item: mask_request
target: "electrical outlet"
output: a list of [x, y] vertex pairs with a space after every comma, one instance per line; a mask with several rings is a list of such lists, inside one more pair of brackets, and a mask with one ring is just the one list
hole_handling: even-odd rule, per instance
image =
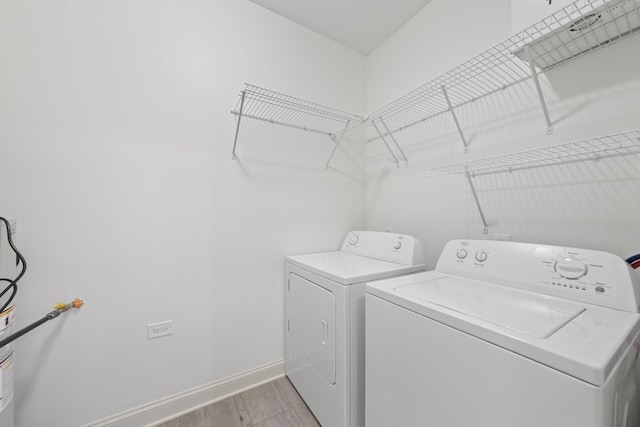
[[167, 335], [173, 335], [173, 320], [168, 320], [166, 321], [149, 324], [147, 326], [147, 335], [148, 339], [151, 339]]

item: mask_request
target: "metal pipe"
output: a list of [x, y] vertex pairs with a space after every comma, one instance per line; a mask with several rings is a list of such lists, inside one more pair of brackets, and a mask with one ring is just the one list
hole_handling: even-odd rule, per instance
[[67, 304], [63, 303], [57, 305], [54, 310], [48, 313], [43, 317], [0, 341], [0, 349], [29, 332], [46, 322], [55, 318], [72, 307], [80, 308], [85, 302], [80, 299], [76, 299], [72, 302]]

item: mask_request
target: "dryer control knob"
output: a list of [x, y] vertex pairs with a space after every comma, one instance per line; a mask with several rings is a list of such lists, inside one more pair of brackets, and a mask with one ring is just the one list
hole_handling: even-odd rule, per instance
[[555, 271], [563, 277], [567, 279], [577, 279], [586, 275], [588, 271], [588, 267], [582, 262], [576, 259], [572, 258], [564, 258], [556, 262], [555, 267]]
[[351, 245], [355, 245], [358, 241], [359, 240], [359, 236], [355, 234], [351, 234], [349, 240], [349, 242]]
[[394, 245], [394, 249], [396, 250], [399, 250], [402, 246], [402, 242], [398, 242]]
[[465, 249], [461, 249], [457, 251], [456, 255], [458, 259], [464, 259], [466, 258], [468, 254], [466, 250]]
[[476, 253], [475, 258], [478, 262], [483, 262], [487, 260], [488, 255], [485, 251], [481, 250], [481, 251]]

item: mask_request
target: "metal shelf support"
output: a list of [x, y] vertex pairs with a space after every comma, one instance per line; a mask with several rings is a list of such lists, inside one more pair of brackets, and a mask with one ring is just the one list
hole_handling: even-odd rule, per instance
[[483, 230], [483, 234], [488, 234], [488, 226], [481, 206], [475, 189], [471, 175], [467, 170], [465, 176], [467, 180], [480, 216], [484, 227]]
[[468, 143], [465, 137], [458, 120], [453, 107], [450, 100], [445, 86], [443, 85], [441, 88], [448, 106], [448, 109], [451, 113], [453, 117], [455, 123], [464, 145], [465, 153], [468, 151]]
[[393, 134], [389, 129], [382, 117], [380, 117], [379, 120], [381, 124], [382, 124], [386, 131], [388, 136], [391, 138], [395, 145], [398, 150], [404, 159], [405, 163], [408, 163], [408, 159], [401, 147], [393, 135]]
[[237, 144], [238, 136], [239, 132], [240, 124], [242, 117], [246, 92], [242, 90], [241, 95], [241, 97], [240, 106], [238, 114], [236, 129], [233, 147], [232, 152], [232, 159], [236, 161], [237, 157], [235, 153]]
[[384, 144], [394, 159], [397, 165], [399, 165], [399, 161], [397, 157], [390, 147], [382, 133], [379, 129], [374, 120], [370, 121], [374, 127], [376, 131], [379, 135]]
[[341, 133], [340, 137], [336, 140], [334, 136], [331, 136], [331, 139], [334, 141], [335, 145], [333, 150], [328, 160], [327, 161], [325, 168], [328, 169], [331, 161], [335, 153], [343, 138], [345, 133], [351, 122], [352, 121], [347, 121], [347, 122], [344, 128]]
[[526, 46], [524, 49], [527, 60], [530, 67], [532, 76], [534, 80], [538, 96], [540, 101], [547, 125], [546, 135], [549, 135], [553, 133], [553, 126], [551, 122], [545, 100], [541, 87], [537, 71], [536, 72], [535, 64], [532, 59], [531, 51], [529, 46]]

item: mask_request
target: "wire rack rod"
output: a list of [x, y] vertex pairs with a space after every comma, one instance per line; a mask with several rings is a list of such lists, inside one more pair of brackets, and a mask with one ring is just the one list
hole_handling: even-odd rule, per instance
[[[578, 0], [530, 27], [390, 103], [371, 113], [369, 117], [374, 120], [383, 118], [393, 133], [424, 121], [448, 111], [448, 107], [441, 88], [446, 87], [452, 107], [457, 108], [525, 81], [533, 77], [525, 52], [525, 47], [529, 46], [535, 66], [539, 69], [545, 71], [596, 49], [613, 43], [640, 31], [640, 0]], [[371, 126], [371, 120], [353, 126], [349, 132], [359, 132]], [[377, 140], [378, 136], [367, 141]]]
[[[245, 83], [245, 87], [235, 108], [231, 113], [240, 116], [304, 130], [312, 131], [333, 136], [340, 133], [349, 123], [363, 121], [362, 117], [322, 105]], [[244, 104], [240, 103], [244, 92]]]
[[456, 174], [461, 174], [474, 177], [483, 175], [501, 173], [533, 168], [587, 161], [594, 161], [613, 157], [640, 154], [640, 129], [558, 145], [528, 150], [466, 162], [450, 164], [426, 169], [426, 176], [436, 176]]

